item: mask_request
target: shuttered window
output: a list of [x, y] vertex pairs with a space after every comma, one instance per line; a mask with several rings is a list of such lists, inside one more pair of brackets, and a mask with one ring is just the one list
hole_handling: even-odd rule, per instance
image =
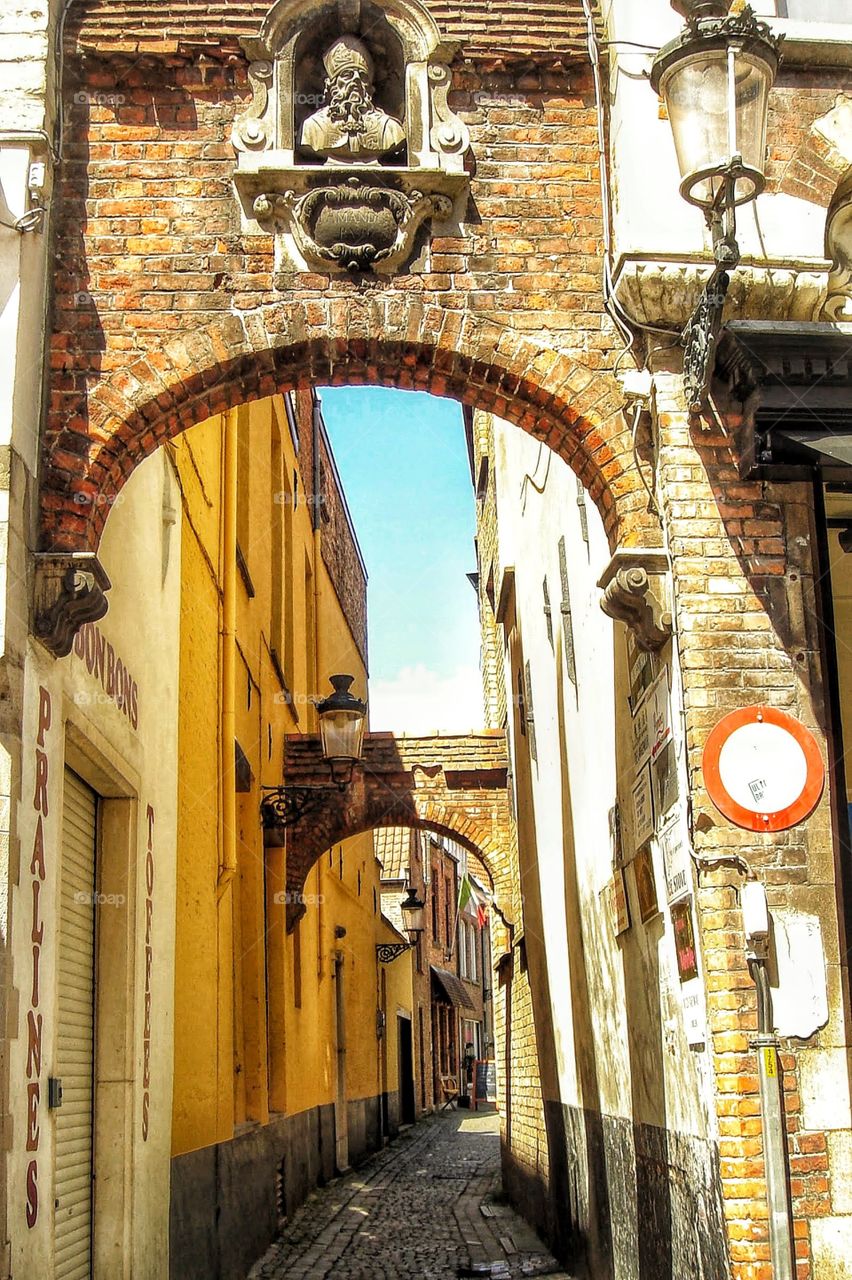
[[94, 1032], [95, 864], [97, 803], [95, 793], [73, 772], [66, 769], [63, 813], [59, 953], [59, 1005], [56, 1073], [62, 1079], [63, 1097], [56, 1116], [55, 1227], [55, 1277], [59, 1280], [87, 1280], [91, 1273]]

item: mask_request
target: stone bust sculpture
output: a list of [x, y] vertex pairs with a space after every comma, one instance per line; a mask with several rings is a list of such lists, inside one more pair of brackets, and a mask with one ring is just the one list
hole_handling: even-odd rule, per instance
[[327, 75], [324, 94], [325, 105], [305, 120], [300, 133], [300, 143], [305, 149], [331, 161], [345, 164], [355, 162], [370, 163], [396, 152], [405, 141], [405, 132], [402, 124], [374, 103], [374, 71], [372, 58], [363, 42], [351, 35], [344, 35], [335, 41], [326, 52], [323, 61]]

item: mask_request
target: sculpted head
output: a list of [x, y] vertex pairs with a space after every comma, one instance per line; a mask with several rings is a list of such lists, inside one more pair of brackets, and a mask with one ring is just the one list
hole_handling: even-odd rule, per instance
[[325, 91], [326, 100], [332, 119], [355, 123], [365, 111], [372, 107], [374, 68], [372, 59], [365, 45], [353, 35], [344, 35], [336, 40], [326, 52], [323, 61], [327, 76]]
[[403, 125], [374, 102], [374, 63], [366, 45], [354, 35], [346, 34], [334, 40], [323, 56], [326, 77], [322, 107], [303, 123], [300, 139], [304, 146], [317, 154], [345, 161], [359, 159], [368, 162], [400, 148], [405, 136]]

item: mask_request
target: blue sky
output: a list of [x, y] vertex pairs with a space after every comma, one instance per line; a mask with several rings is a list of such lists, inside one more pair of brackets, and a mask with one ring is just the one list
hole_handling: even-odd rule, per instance
[[475, 593], [465, 575], [475, 570], [473, 497], [460, 404], [424, 394], [377, 388], [323, 388], [320, 393], [324, 416], [369, 574], [368, 596], [371, 724], [374, 729], [415, 732], [466, 730], [482, 724], [479, 670], [479, 636]]

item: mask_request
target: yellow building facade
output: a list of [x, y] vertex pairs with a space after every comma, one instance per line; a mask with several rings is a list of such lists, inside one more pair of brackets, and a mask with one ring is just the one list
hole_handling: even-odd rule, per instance
[[194, 426], [171, 447], [182, 507], [173, 1125], [172, 1130], [171, 1275], [206, 1275], [216, 1256], [221, 1275], [240, 1275], [273, 1237], [279, 1221], [314, 1185], [381, 1144], [398, 1124], [397, 1028], [400, 1018], [411, 1017], [411, 965], [405, 956], [389, 966], [377, 963], [377, 943], [400, 940], [381, 913], [379, 869], [370, 832], [334, 847], [316, 863], [305, 884], [305, 914], [290, 934], [286, 929], [285, 849], [265, 848], [259, 813], [264, 787], [281, 785], [285, 735], [317, 732], [315, 700], [327, 694], [331, 673], [351, 673], [359, 696], [367, 695], [366, 575], [316, 397], [310, 391], [256, 402]]

